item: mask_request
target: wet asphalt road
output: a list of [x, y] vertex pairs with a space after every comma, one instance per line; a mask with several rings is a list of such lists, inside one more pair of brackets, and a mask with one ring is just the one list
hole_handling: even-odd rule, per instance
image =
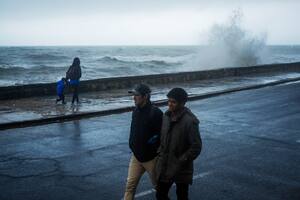
[[[246, 199], [279, 200], [300, 200], [300, 83], [295, 83], [254, 90], [240, 92], [188, 103], [188, 105], [200, 119], [200, 128], [203, 141], [203, 150], [201, 155], [195, 162], [195, 178], [194, 183], [190, 188], [190, 199], [201, 199], [210, 200], [231, 199], [242, 200]], [[130, 152], [127, 144], [128, 140], [130, 113], [87, 119], [76, 121], [0, 131], [0, 200], [56, 199], [88, 200], [101, 199], [121, 199], [124, 191]], [[137, 199], [155, 199], [147, 175], [141, 180], [137, 193]], [[174, 186], [170, 194], [175, 199]]]

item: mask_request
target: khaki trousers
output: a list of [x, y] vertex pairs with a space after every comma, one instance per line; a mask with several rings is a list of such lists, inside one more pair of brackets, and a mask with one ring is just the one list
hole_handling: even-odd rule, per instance
[[154, 188], [156, 187], [157, 182], [155, 178], [155, 173], [154, 171], [156, 162], [156, 158], [155, 158], [152, 160], [145, 162], [139, 162], [133, 154], [132, 154], [129, 165], [128, 174], [125, 192], [124, 199], [125, 200], [133, 200], [136, 190], [138, 184], [140, 179], [146, 170], [151, 180], [151, 181]]

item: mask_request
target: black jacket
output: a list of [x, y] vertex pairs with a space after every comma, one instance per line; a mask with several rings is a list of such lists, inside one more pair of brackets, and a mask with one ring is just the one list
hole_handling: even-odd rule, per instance
[[142, 108], [136, 107], [132, 114], [132, 119], [130, 133], [129, 142], [129, 146], [137, 160], [141, 162], [146, 162], [153, 159], [157, 156], [157, 149], [160, 143], [160, 134], [162, 122], [162, 118], [163, 114], [161, 110], [157, 107], [153, 105], [149, 102]]

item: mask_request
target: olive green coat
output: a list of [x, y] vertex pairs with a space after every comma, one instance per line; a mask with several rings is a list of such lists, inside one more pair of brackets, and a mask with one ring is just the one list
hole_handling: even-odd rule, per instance
[[168, 110], [164, 115], [161, 133], [161, 142], [160, 146], [158, 150], [158, 157], [156, 167], [156, 173], [158, 181], [174, 181], [180, 183], [185, 183], [192, 184], [193, 170], [193, 160], [197, 158], [201, 151], [202, 143], [199, 131], [199, 121], [195, 115], [186, 107], [184, 109], [171, 119], [171, 114]]

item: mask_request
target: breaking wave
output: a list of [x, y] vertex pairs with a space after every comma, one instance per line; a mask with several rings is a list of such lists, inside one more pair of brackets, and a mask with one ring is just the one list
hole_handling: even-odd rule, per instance
[[200, 51], [194, 56], [194, 60], [187, 65], [191, 67], [193, 66], [195, 67], [200, 66], [206, 69], [211, 68], [235, 67], [252, 66], [259, 64], [265, 55], [266, 51], [266, 35], [257, 36], [253, 35], [248, 31], [242, 27], [242, 21], [243, 15], [240, 10], [235, 10], [230, 18], [228, 23], [224, 24], [217, 24], [213, 25], [209, 32], [208, 46]]

